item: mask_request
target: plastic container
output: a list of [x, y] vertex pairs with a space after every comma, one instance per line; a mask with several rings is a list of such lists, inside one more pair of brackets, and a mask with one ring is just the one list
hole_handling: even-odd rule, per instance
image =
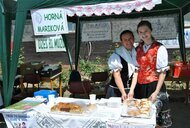
[[107, 103], [107, 106], [110, 107], [116, 108], [121, 106], [121, 98], [119, 97], [110, 97]]
[[34, 97], [40, 96], [44, 96], [42, 97], [48, 99], [48, 95], [53, 95], [51, 94], [55, 95], [56, 98], [58, 95], [56, 91], [54, 90], [40, 90], [35, 92], [34, 93]]
[[182, 62], [176, 62], [174, 65], [174, 72], [173, 77], [176, 78], [181, 77], [179, 76], [184, 77], [188, 77], [190, 73], [190, 63], [183, 64]]
[[182, 69], [183, 63], [179, 62], [175, 62], [174, 67], [173, 77], [176, 78], [178, 78], [180, 75]]

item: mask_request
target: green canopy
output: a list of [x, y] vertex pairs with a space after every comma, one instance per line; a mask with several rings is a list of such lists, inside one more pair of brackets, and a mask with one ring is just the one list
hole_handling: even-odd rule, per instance
[[[3, 80], [3, 91], [4, 105], [6, 106], [10, 104], [12, 95], [14, 80], [16, 73], [17, 66], [20, 49], [20, 45], [21, 45], [24, 27], [25, 21], [27, 17], [28, 12], [32, 9], [48, 8], [55, 7], [73, 6], [78, 5], [90, 5], [94, 4], [114, 2], [125, 1], [133, 1], [131, 0], [76, 0], [24, 0], [19, 0], [15, 1], [11, 0], [1, 0], [1, 6], [0, 19], [1, 23], [0, 24], [1, 32], [0, 36], [1, 50], [1, 59], [3, 70], [2, 68]], [[182, 55], [183, 60], [185, 61], [185, 46], [184, 37], [183, 33], [184, 33], [183, 15], [189, 12], [190, 6], [190, 1], [188, 0], [162, 0], [162, 4], [156, 6], [153, 10], [149, 11], [145, 10], [142, 13], [152, 13], [152, 15], [159, 15], [162, 13], [168, 13], [166, 14], [174, 13], [178, 13], [179, 15], [179, 28], [180, 26], [179, 33], [179, 37], [180, 47]], [[15, 20], [15, 27], [13, 43], [13, 50], [12, 57], [10, 57], [10, 34], [11, 18], [15, 18], [13, 17], [17, 18]], [[80, 46], [80, 36], [76, 36], [76, 46]], [[77, 24], [77, 29], [76, 34], [78, 35], [80, 32], [80, 26], [81, 25]], [[132, 15], [141, 14], [134, 11], [133, 10]], [[80, 21], [79, 18], [76, 18], [79, 24]], [[79, 58], [76, 58], [75, 64], [77, 64], [77, 59]], [[76, 52], [79, 53], [79, 50]], [[3, 5], [5, 4], [6, 6]], [[129, 14], [124, 14], [127, 15]]]
[[2, 70], [3, 86], [4, 84], [3, 89], [3, 95], [5, 99], [4, 100], [4, 101], [8, 100], [5, 94], [7, 94], [4, 92], [8, 92], [8, 87], [7, 89], [9, 82], [9, 74], [8, 74], [10, 70], [9, 71], [10, 67], [9, 63], [10, 61], [10, 43], [6, 43], [9, 42], [10, 42], [11, 35], [10, 18], [9, 13], [7, 13], [5, 9], [4, 2], [3, 0], [0, 0], [0, 28], [1, 32], [0, 37], [0, 47], [1, 53], [0, 51], [1, 64]]
[[[5, 40], [1, 42], [1, 43], [5, 44], [0, 46], [4, 46], [3, 50], [2, 51], [1, 49], [2, 61], [3, 73], [2, 71], [3, 79], [3, 91], [4, 105], [7, 106], [11, 103], [12, 94], [14, 81], [16, 73], [17, 66], [20, 49], [24, 28], [25, 21], [29, 10], [37, 8], [43, 8], [70, 6], [79, 5], [94, 4], [106, 2], [111, 2], [116, 0], [84, 0], [86, 1], [80, 0], [52, 0], [17, 0], [17, 2], [8, 0], [1, 0], [1, 6], [5, 1], [6, 9], [3, 16], [2, 10], [1, 12], [3, 24], [1, 24], [3, 29], [1, 36], [1, 40]], [[11, 58], [10, 59], [10, 54], [7, 53], [10, 52], [10, 46], [9, 48], [10, 42], [10, 36], [7, 35], [5, 31], [6, 30], [8, 26], [7, 25], [11, 26], [11, 22], [6, 22], [6, 25], [5, 22], [5, 17], [9, 18], [13, 17], [17, 18], [15, 20], [15, 27], [13, 43], [13, 50]], [[5, 14], [9, 14], [9, 13], [13, 14], [5, 16]], [[12, 33], [9, 30], [9, 35]], [[4, 53], [2, 53], [3, 51], [5, 49]], [[3, 7], [4, 10], [4, 5]]]

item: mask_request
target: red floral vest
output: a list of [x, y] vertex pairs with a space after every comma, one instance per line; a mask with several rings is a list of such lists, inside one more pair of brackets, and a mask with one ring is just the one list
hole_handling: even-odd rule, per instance
[[157, 52], [159, 47], [160, 47], [161, 44], [157, 42], [153, 42], [152, 44], [146, 53], [144, 53], [143, 46], [144, 43], [142, 43], [138, 46], [136, 50], [137, 50], [137, 61], [139, 65], [140, 68], [138, 74], [138, 83], [141, 84], [147, 84], [158, 80], [158, 75], [156, 71]]

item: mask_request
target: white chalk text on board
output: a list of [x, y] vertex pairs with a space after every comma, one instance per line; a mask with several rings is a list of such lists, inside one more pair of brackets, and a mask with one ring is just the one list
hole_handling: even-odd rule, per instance
[[32, 17], [33, 26], [34, 30], [34, 34], [37, 35], [46, 35], [59, 34], [63, 34], [68, 33], [68, 27], [66, 14], [64, 10], [65, 9], [57, 8], [53, 8], [49, 9], [45, 9], [33, 10], [31, 11]]
[[83, 22], [81, 23], [82, 25], [81, 24], [82, 28], [82, 42], [91, 41], [98, 41], [111, 40], [111, 25], [110, 21], [95, 21], [91, 22]]
[[154, 17], [144, 17], [143, 20], [148, 20], [152, 25], [153, 30], [152, 33], [154, 37], [158, 40], [158, 39], [162, 40], [167, 39], [175, 39], [177, 35], [177, 31], [176, 24], [177, 24], [174, 16], [175, 16], [174, 14], [172, 18], [172, 16]]
[[57, 35], [55, 36], [51, 36], [41, 37], [35, 38], [36, 50], [36, 52], [49, 52], [66, 51], [65, 45], [64, 43], [61, 35]]
[[119, 35], [120, 37], [120, 33], [124, 30], [128, 30], [127, 29], [132, 31], [135, 37], [135, 41], [138, 42], [140, 40], [136, 30], [137, 28], [138, 23], [142, 20], [148, 20], [152, 25], [153, 30], [152, 33], [155, 38], [158, 39], [162, 40], [175, 39], [177, 35], [177, 30], [176, 26], [177, 22], [175, 18], [177, 16], [175, 15], [163, 15], [165, 16], [150, 17], [136, 18], [128, 19], [130, 18], [112, 19], [112, 36], [113, 42], [120, 42]]

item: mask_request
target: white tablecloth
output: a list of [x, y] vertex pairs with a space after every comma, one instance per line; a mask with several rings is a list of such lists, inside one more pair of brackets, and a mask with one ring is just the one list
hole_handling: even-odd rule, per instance
[[[121, 117], [122, 107], [112, 108], [105, 105], [97, 105], [97, 107], [94, 111], [90, 111], [82, 114], [73, 114], [62, 112], [58, 113], [54, 113], [50, 112], [50, 106], [49, 106], [45, 104], [40, 104], [40, 105], [34, 108], [24, 112], [20, 112], [14, 111], [10, 112], [4, 111], [6, 112], [2, 112], [6, 122], [8, 128], [16, 128], [20, 126], [25, 125], [26, 127], [24, 128], [146, 128], [155, 128], [156, 123], [155, 110], [154, 111], [150, 119], [138, 118]], [[80, 99], [66, 98], [58, 98], [55, 100], [69, 102], [77, 101], [81, 101], [88, 104], [89, 100]]]

